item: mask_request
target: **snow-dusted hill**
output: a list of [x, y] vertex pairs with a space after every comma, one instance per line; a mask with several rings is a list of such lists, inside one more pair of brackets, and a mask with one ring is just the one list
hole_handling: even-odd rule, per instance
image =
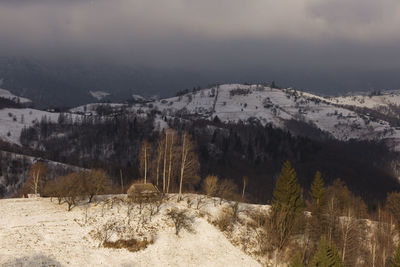
[[110, 93], [102, 91], [89, 91], [90, 95], [94, 98], [98, 100], [101, 100], [106, 97], [110, 95]]
[[[269, 123], [280, 128], [285, 128], [288, 121], [292, 120], [301, 121], [314, 126], [340, 140], [348, 140], [352, 138], [363, 139], [379, 139], [400, 138], [400, 132], [397, 128], [390, 125], [388, 121], [376, 118], [371, 115], [360, 114], [341, 105], [352, 105], [350, 101], [346, 102], [340, 98], [326, 98], [311, 94], [290, 89], [278, 89], [257, 85], [250, 85], [230, 84], [199, 91], [180, 96], [162, 100], [152, 103], [156, 108], [169, 115], [183, 117], [190, 115], [201, 117], [208, 119], [213, 119], [217, 116], [222, 122], [236, 122], [241, 121], [245, 122], [250, 119], [258, 121], [265, 125]], [[376, 99], [384, 99], [388, 103], [396, 104], [400, 96], [394, 100], [388, 96]], [[364, 99], [370, 99], [366, 95]]]
[[[156, 109], [162, 116], [175, 117], [186, 119], [204, 119], [213, 120], [217, 117], [224, 122], [238, 122], [259, 121], [262, 125], [271, 124], [276, 127], [290, 130], [288, 124], [292, 121], [299, 121], [319, 129], [334, 138], [341, 140], [357, 139], [370, 140], [387, 140], [393, 148], [400, 149], [400, 126], [393, 123], [393, 118], [400, 123], [400, 93], [396, 91], [384, 93], [380, 95], [359, 95], [333, 98], [320, 96], [291, 89], [279, 89], [258, 85], [226, 84], [185, 94], [180, 96], [131, 105], [114, 103], [109, 105], [111, 109], [128, 111], [144, 115]], [[45, 115], [52, 120], [58, 118], [59, 113], [51, 113], [29, 109], [2, 109], [0, 113], [0, 138], [7, 141], [18, 144], [20, 131], [24, 126], [28, 126]], [[69, 112], [95, 116], [99, 106], [108, 104], [89, 104], [74, 108]], [[379, 113], [364, 112], [358, 111], [360, 107]], [[156, 122], [163, 127], [167, 125], [161, 123], [160, 116], [156, 116]]]
[[[147, 205], [140, 215], [138, 205], [134, 208], [128, 217], [126, 204], [115, 204], [112, 208], [101, 203], [97, 204], [81, 204], [67, 213], [65, 204], [59, 205], [47, 198], [31, 199], [16, 199], [0, 200], [0, 266], [7, 266], [247, 266], [262, 266], [253, 257], [248, 255], [238, 246], [234, 246], [216, 227], [209, 223], [226, 204], [214, 206], [212, 200], [205, 201], [203, 195], [203, 202], [198, 210], [195, 204], [188, 208], [187, 200], [195, 201], [198, 196], [194, 195], [186, 195], [184, 201], [177, 203], [176, 196], [161, 205], [160, 211], [150, 217]], [[139, 238], [147, 237], [152, 239], [153, 243], [143, 250], [136, 252], [130, 252], [125, 249], [115, 249], [99, 247], [99, 241], [95, 237], [95, 233], [109, 222], [117, 222], [119, 226], [124, 227], [110, 232], [109, 240], [117, 239], [119, 234]], [[182, 230], [177, 237], [172, 221], [165, 215], [171, 208], [186, 209], [192, 218], [193, 232]], [[240, 206], [240, 216], [245, 220], [244, 206]], [[256, 205], [248, 205], [252, 209], [260, 208]]]
[[[21, 132], [24, 127], [28, 127], [41, 120], [41, 119], [45, 119], [56, 123], [60, 113], [52, 112], [48, 112], [35, 109], [27, 108], [18, 109], [16, 108], [6, 108], [4, 109], [0, 109], [0, 139], [7, 142], [15, 144], [20, 144], [20, 138]], [[80, 116], [73, 114], [73, 118]]]
[[[400, 129], [399, 125], [393, 125], [393, 117], [400, 123], [400, 92], [395, 91], [373, 96], [361, 95], [342, 97], [324, 97], [305, 92], [297, 91], [293, 89], [279, 89], [258, 85], [226, 84], [189, 93], [179, 96], [143, 103], [138, 103], [126, 108], [142, 114], [157, 109], [163, 116], [176, 117], [184, 119], [204, 119], [213, 120], [217, 117], [223, 122], [238, 122], [259, 121], [262, 125], [271, 124], [276, 127], [286, 129], [290, 121], [299, 121], [319, 129], [334, 138], [341, 140], [357, 139], [370, 140], [387, 140], [395, 149], [399, 149]], [[89, 111], [96, 115], [96, 107], [102, 104], [90, 104], [70, 110], [75, 112]], [[357, 108], [365, 108], [379, 113], [362, 112]], [[120, 108], [124, 105], [110, 104], [112, 108]]]
[[21, 104], [33, 102], [30, 99], [17, 96], [11, 93], [10, 91], [3, 89], [0, 88], [0, 98], [5, 98], [13, 101], [17, 103], [21, 103]]
[[353, 106], [371, 108], [371, 109], [391, 105], [400, 105], [400, 91], [389, 91], [387, 92], [383, 92], [378, 95], [372, 95], [374, 94], [367, 95], [363, 94], [355, 95], [345, 96], [330, 98], [325, 99], [330, 102], [335, 104]]

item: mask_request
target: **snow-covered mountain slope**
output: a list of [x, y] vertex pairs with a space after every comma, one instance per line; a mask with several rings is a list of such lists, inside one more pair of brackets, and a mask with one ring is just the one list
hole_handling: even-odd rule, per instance
[[[217, 117], [224, 122], [238, 122], [259, 121], [262, 125], [271, 124], [276, 127], [291, 130], [289, 124], [293, 121], [301, 122], [318, 129], [339, 140], [359, 139], [370, 140], [387, 140], [391, 146], [398, 150], [400, 149], [400, 99], [400, 92], [393, 92], [370, 96], [365, 95], [333, 98], [318, 96], [310, 93], [302, 92], [291, 89], [279, 89], [258, 85], [226, 84], [185, 94], [180, 96], [131, 105], [125, 104], [90, 104], [74, 108], [69, 112], [87, 115], [96, 115], [99, 110], [106, 114], [112, 114], [113, 110], [120, 112], [133, 112], [144, 115], [153, 111], [157, 111], [164, 117], [176, 117], [186, 119], [195, 119], [199, 118], [213, 120]], [[52, 119], [57, 118], [59, 114], [25, 109], [2, 109], [0, 113], [0, 135], [2, 139], [18, 144], [19, 135], [22, 128], [45, 115]], [[379, 110], [379, 115], [357, 110], [357, 108], [367, 108], [371, 110]], [[156, 122], [160, 124], [160, 116], [156, 116]], [[392, 120], [387, 117], [386, 111], [390, 113]], [[392, 122], [394, 118], [399, 121], [396, 125]], [[20, 123], [23, 114], [25, 122]], [[14, 114], [10, 117], [8, 113]]]
[[167, 115], [184, 117], [189, 115], [212, 119], [216, 116], [223, 122], [236, 122], [241, 121], [245, 122], [250, 119], [258, 121], [265, 125], [269, 123], [280, 128], [285, 128], [287, 122], [291, 120], [301, 121], [314, 126], [340, 140], [348, 140], [352, 138], [363, 139], [369, 139], [400, 138], [400, 131], [386, 121], [362, 114], [357, 113], [347, 108], [336, 105], [332, 99], [322, 97], [290, 89], [278, 89], [266, 87], [259, 85], [250, 85], [230, 84], [190, 93], [182, 96], [161, 100], [152, 104]]
[[71, 114], [72, 113], [81, 114], [88, 114], [97, 115], [97, 109], [102, 106], [105, 106], [110, 107], [115, 110], [126, 106], [125, 104], [115, 103], [106, 103], [108, 104], [100, 103], [91, 103], [93, 104], [88, 104], [80, 106], [70, 109]]
[[330, 102], [335, 104], [349, 106], [364, 107], [374, 109], [383, 106], [396, 105], [400, 105], [400, 91], [387, 91], [389, 92], [384, 92], [377, 95], [355, 95], [345, 96], [330, 98], [325, 99]]
[[13, 101], [17, 103], [21, 103], [21, 104], [33, 102], [30, 99], [17, 96], [11, 93], [10, 91], [3, 89], [0, 88], [0, 98], [5, 98]]
[[148, 100], [144, 97], [140, 95], [134, 94], [133, 93], [132, 98], [135, 102], [136, 101], [140, 102], [141, 101], [146, 101]]
[[94, 98], [98, 100], [101, 100], [106, 97], [110, 95], [111, 94], [103, 91], [89, 91], [90, 95]]
[[[21, 109], [11, 108], [6, 108], [4, 109], [0, 109], [0, 139], [7, 142], [16, 144], [20, 144], [20, 138], [21, 132], [24, 127], [28, 127], [39, 121], [43, 118], [45, 118], [48, 120], [56, 122], [59, 116], [59, 113], [53, 113], [39, 110], [35, 109], [25, 108]], [[73, 115], [74, 117], [79, 115]]]
[[[150, 217], [148, 206], [139, 214], [138, 204], [127, 216], [127, 207], [124, 203], [116, 205], [112, 208], [103, 204], [80, 204], [67, 213], [65, 204], [59, 205], [47, 198], [31, 199], [16, 199], [0, 200], [0, 266], [7, 266], [247, 266], [262, 266], [254, 258], [246, 254], [238, 247], [233, 245], [218, 229], [207, 221], [224, 206], [215, 207], [211, 199], [205, 200], [197, 211], [195, 204], [189, 209], [186, 202], [190, 197], [193, 202], [198, 197], [194, 195], [187, 195], [184, 202], [176, 203], [176, 197], [162, 204], [159, 212]], [[130, 252], [125, 249], [104, 248], [99, 246], [100, 241], [96, 238], [96, 233], [106, 225], [116, 221], [118, 228], [108, 228], [110, 242], [123, 236], [133, 238], [141, 238], [146, 237], [154, 241], [146, 248], [137, 252]], [[182, 229], [177, 237], [172, 221], [165, 215], [171, 208], [186, 209], [192, 218], [193, 232]], [[241, 211], [239, 216], [246, 216]]]

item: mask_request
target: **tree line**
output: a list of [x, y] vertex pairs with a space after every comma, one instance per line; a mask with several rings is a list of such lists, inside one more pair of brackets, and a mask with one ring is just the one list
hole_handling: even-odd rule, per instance
[[[180, 185], [175, 148], [181, 140], [182, 132], [188, 132], [196, 146], [200, 177], [205, 177], [210, 173], [226, 179], [231, 179], [236, 185], [241, 185], [243, 176], [247, 176], [251, 182], [247, 188], [247, 198], [256, 203], [269, 203], [272, 198], [272, 188], [278, 174], [280, 165], [286, 160], [290, 160], [296, 168], [300, 178], [299, 182], [304, 187], [310, 187], [315, 169], [323, 169], [326, 182], [332, 182], [339, 176], [354, 193], [363, 197], [370, 209], [377, 209], [376, 202], [385, 199], [387, 192], [400, 189], [391, 165], [399, 158], [397, 154], [388, 150], [384, 143], [372, 141], [362, 141], [352, 140], [345, 142], [331, 139], [316, 129], [310, 129], [305, 132], [312, 133], [312, 137], [295, 136], [287, 131], [268, 125], [262, 125], [255, 120], [233, 124], [221, 122], [217, 119], [212, 121], [199, 119], [194, 120], [165, 117], [152, 111], [145, 114], [138, 114], [128, 111], [109, 116], [91, 116], [74, 119], [68, 114], [61, 114], [58, 122], [52, 122], [44, 118], [33, 126], [23, 130], [21, 134], [21, 143], [29, 153], [38, 152], [45, 158], [87, 168], [102, 168], [109, 174], [114, 183], [128, 184], [145, 175], [140, 169], [140, 160], [139, 156], [143, 141], [147, 140], [151, 149], [151, 159], [148, 163], [147, 173], [150, 179], [169, 190], [178, 190]], [[159, 123], [161, 118], [175, 134], [163, 133]], [[198, 189], [200, 183], [191, 185]], [[167, 179], [163, 186], [162, 178]], [[171, 154], [171, 159], [166, 156]]]
[[336, 180], [327, 187], [320, 172], [316, 172], [309, 192], [305, 193], [298, 182], [297, 175], [290, 162], [284, 162], [273, 192], [273, 202], [264, 225], [266, 232], [264, 243], [264, 252], [278, 259], [289, 259], [292, 267], [308, 266], [400, 266], [400, 243], [398, 242], [400, 226], [400, 193], [389, 193], [384, 205], [380, 205], [376, 212], [368, 212], [367, 206], [361, 198], [354, 195], [341, 180]]
[[28, 178], [23, 185], [18, 195], [25, 197], [29, 194], [33, 194], [36, 196], [40, 196], [57, 198], [59, 204], [66, 203], [69, 211], [76, 205], [79, 200], [87, 199], [90, 204], [96, 195], [120, 192], [113, 187], [111, 180], [104, 170], [100, 169], [83, 170], [79, 171], [71, 172], [65, 175], [49, 179], [48, 174], [48, 168], [44, 162], [38, 161], [30, 166]]

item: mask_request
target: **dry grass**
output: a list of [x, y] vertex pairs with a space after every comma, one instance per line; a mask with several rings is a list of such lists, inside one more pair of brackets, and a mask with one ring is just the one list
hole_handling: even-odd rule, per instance
[[133, 239], [125, 240], [121, 239], [116, 241], [107, 241], [103, 242], [103, 247], [108, 248], [122, 249], [122, 248], [126, 249], [131, 252], [136, 252], [147, 248], [148, 245], [153, 243], [153, 240], [148, 241], [146, 238], [142, 240]]
[[237, 210], [232, 208], [224, 207], [220, 212], [220, 214], [218, 216], [212, 223], [216, 226], [223, 232], [230, 232], [231, 229], [233, 225], [237, 220]]

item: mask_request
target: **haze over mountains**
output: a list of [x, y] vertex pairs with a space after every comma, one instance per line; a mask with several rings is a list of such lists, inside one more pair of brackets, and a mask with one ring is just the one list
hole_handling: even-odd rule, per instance
[[55, 61], [41, 60], [30, 58], [0, 57], [0, 79], [2, 83], [1, 88], [6, 89], [20, 96], [30, 98], [37, 107], [71, 107], [96, 101], [90, 92], [102, 91], [110, 94], [103, 101], [121, 102], [129, 99], [132, 94], [141, 95], [148, 97], [156, 96], [161, 97], [171, 97], [179, 90], [190, 89], [199, 87], [206, 88], [211, 84], [236, 83], [269, 83], [273, 81], [281, 87], [291, 87], [304, 91], [313, 92], [324, 95], [339, 95], [357, 91], [366, 91], [399, 89], [400, 79], [396, 72], [372, 70], [368, 71], [352, 71], [345, 69], [312, 71], [305, 69], [283, 69], [276, 67], [253, 67], [249, 68], [239, 65], [223, 70], [218, 70], [203, 68], [197, 69], [194, 65], [193, 68], [141, 66], [107, 61], [79, 61], [73, 60]]

